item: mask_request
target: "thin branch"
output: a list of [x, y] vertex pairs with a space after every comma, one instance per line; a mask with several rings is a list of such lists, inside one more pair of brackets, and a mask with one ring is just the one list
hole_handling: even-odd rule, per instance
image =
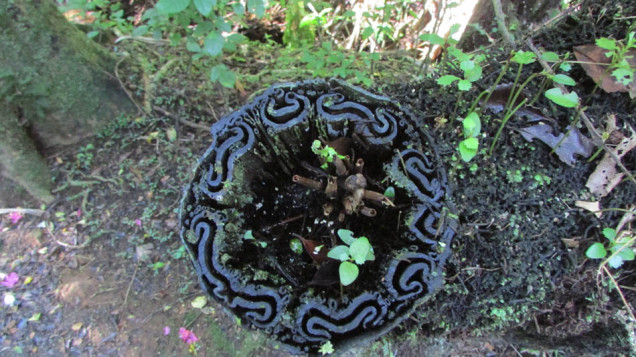
[[16, 213], [20, 213], [38, 216], [42, 216], [45, 212], [44, 210], [36, 209], [32, 209], [12, 208], [0, 208], [0, 214]]

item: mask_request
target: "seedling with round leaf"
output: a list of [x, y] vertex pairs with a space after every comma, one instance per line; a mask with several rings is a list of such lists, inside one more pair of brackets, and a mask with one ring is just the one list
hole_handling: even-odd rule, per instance
[[340, 261], [339, 270], [339, 275], [340, 281], [343, 286], [347, 286], [353, 283], [359, 275], [359, 270], [358, 265], [362, 265], [366, 262], [375, 260], [374, 253], [368, 238], [362, 236], [358, 238], [353, 237], [353, 232], [345, 229], [340, 229], [337, 233], [340, 238], [346, 245], [337, 245], [330, 250], [327, 255], [330, 258]]

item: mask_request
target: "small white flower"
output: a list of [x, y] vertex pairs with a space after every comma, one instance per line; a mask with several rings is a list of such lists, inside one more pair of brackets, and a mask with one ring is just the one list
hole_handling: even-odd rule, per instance
[[3, 297], [3, 304], [7, 306], [13, 306], [16, 300], [14, 295], [10, 293], [6, 293]]

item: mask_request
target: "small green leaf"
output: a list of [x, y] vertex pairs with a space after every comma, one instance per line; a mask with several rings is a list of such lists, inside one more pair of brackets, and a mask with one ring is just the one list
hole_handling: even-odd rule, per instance
[[349, 230], [345, 229], [338, 229], [337, 234], [344, 243], [348, 245], [351, 245], [355, 239], [353, 236], [353, 232]]
[[210, 15], [211, 12], [213, 7], [216, 6], [216, 0], [193, 0], [195, 6], [201, 15], [206, 16]]
[[298, 254], [302, 254], [303, 252], [303, 247], [301, 242], [298, 238], [294, 238], [290, 240], [290, 248], [294, 253]]
[[366, 237], [360, 237], [353, 242], [350, 246], [349, 251], [349, 255], [350, 253], [352, 259], [359, 265], [364, 264], [369, 251], [370, 251], [371, 247], [370, 243]]
[[586, 250], [586, 256], [591, 259], [600, 259], [604, 258], [607, 254], [607, 252], [604, 247], [602, 243], [597, 242], [593, 244]]
[[467, 71], [464, 72], [464, 75], [465, 79], [471, 82], [474, 82], [480, 79], [482, 75], [482, 68], [481, 66], [476, 64], [471, 70]]
[[349, 253], [349, 247], [348, 247], [344, 245], [340, 245], [333, 247], [327, 254], [328, 257], [337, 260], [342, 261], [346, 261], [350, 258]]
[[612, 228], [607, 227], [602, 230], [602, 232], [603, 236], [613, 243], [615, 239], [617, 234], [616, 230]]
[[243, 238], [246, 240], [251, 240], [255, 239], [253, 235], [252, 230], [247, 230], [244, 234]]
[[220, 64], [215, 66], [211, 69], [210, 78], [213, 82], [216, 81], [220, 82], [223, 86], [229, 88], [233, 88], [235, 84], [236, 78], [236, 74], [230, 70], [223, 64]]
[[622, 265], [624, 261], [620, 255], [615, 255], [608, 260], [608, 264], [613, 268], [618, 268]]
[[204, 307], [207, 303], [207, 297], [205, 296], [198, 296], [191, 302], [191, 306], [195, 308], [200, 309]]
[[161, 14], [175, 14], [180, 12], [186, 9], [190, 3], [190, 0], [159, 0], [155, 6], [155, 9]]
[[572, 68], [571, 64], [568, 62], [564, 62], [558, 67], [562, 70], [566, 72], [569, 72]]
[[340, 280], [342, 285], [347, 286], [355, 281], [359, 274], [359, 268], [354, 264], [348, 261], [340, 262], [339, 270], [339, 274]]
[[92, 39], [92, 38], [96, 37], [99, 33], [99, 31], [91, 31], [87, 33], [86, 36]]
[[197, 53], [201, 52], [201, 48], [197, 42], [191, 39], [188, 39], [186, 43], [186, 48], [188, 51]]
[[331, 342], [332, 341], [327, 341], [322, 345], [318, 351], [322, 355], [324, 356], [326, 354], [331, 354], [335, 351]]
[[462, 121], [464, 136], [467, 137], [477, 137], [481, 130], [481, 124], [479, 116], [476, 112], [472, 112]]
[[519, 64], [529, 64], [535, 62], [536, 58], [536, 55], [532, 52], [520, 50], [515, 53], [511, 60]]
[[391, 186], [384, 191], [383, 195], [388, 198], [392, 200], [395, 198], [395, 189]]
[[372, 36], [374, 34], [374, 30], [373, 27], [369, 26], [363, 30], [363, 31], [361, 35], [362, 39], [365, 40]]
[[455, 81], [460, 80], [460, 78], [456, 76], [452, 75], [445, 75], [437, 79], [437, 83], [440, 85], [445, 86], [452, 84]]
[[265, 5], [266, 5], [264, 0], [247, 0], [247, 4], [248, 10], [256, 15], [259, 19], [263, 17], [265, 12]]
[[461, 157], [464, 162], [468, 162], [474, 158], [478, 152], [479, 142], [477, 138], [470, 137], [460, 142], [458, 147]]
[[471, 82], [467, 80], [463, 79], [460, 79], [457, 85], [459, 90], [464, 91], [469, 91], [472, 86]]
[[475, 66], [475, 62], [471, 60], [465, 60], [467, 61], [462, 61], [460, 64], [460, 69], [465, 72], [472, 70]]
[[41, 313], [39, 312], [34, 314], [27, 320], [33, 322], [37, 322], [39, 321], [41, 317]]
[[545, 61], [552, 62], [556, 62], [560, 60], [559, 55], [554, 52], [548, 51], [546, 52], [544, 52], [541, 54], [541, 58]]
[[577, 106], [579, 102], [579, 98], [577, 94], [573, 91], [568, 94], [563, 93], [560, 88], [553, 88], [546, 91], [545, 96], [556, 104], [568, 108], [572, 108]]
[[616, 81], [623, 85], [627, 86], [628, 85], [633, 82], [634, 72], [632, 69], [624, 68], [618, 68], [613, 71], [612, 71], [611, 75], [616, 78]]
[[[617, 255], [621, 257], [623, 260], [628, 261], [634, 260], [635, 256], [635, 254], [632, 248], [630, 247], [626, 247], [622, 248]], [[624, 246], [622, 245], [617, 245], [613, 247], [612, 246], [612, 251], [619, 251], [617, 250]]]
[[557, 75], [553, 75], [549, 76], [554, 82], [565, 85], [571, 86], [575, 86], [576, 82], [570, 77], [566, 75], [562, 74], [555, 74]]
[[607, 50], [611, 51], [616, 49], [616, 42], [614, 39], [604, 38], [600, 38], [595, 40], [595, 42], [597, 46]]
[[427, 41], [433, 45], [442, 45], [446, 42], [443, 38], [436, 34], [430, 33], [426, 33], [428, 34], [423, 34], [419, 36], [419, 39], [423, 41]]

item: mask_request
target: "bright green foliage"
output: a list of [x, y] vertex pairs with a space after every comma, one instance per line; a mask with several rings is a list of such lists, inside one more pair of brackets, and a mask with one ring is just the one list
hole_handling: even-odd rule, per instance
[[515, 53], [511, 60], [519, 64], [523, 65], [532, 63], [536, 61], [536, 55], [532, 52], [530, 52], [521, 50], [516, 52]]
[[304, 250], [301, 242], [298, 238], [294, 238], [290, 240], [290, 248], [294, 253], [299, 254], [299, 255], [303, 253]]
[[445, 75], [438, 78], [437, 83], [443, 86], [447, 86], [456, 81], [459, 91], [466, 91], [470, 90], [472, 86], [472, 82], [475, 82], [482, 77], [482, 68], [478, 63], [482, 57], [476, 58], [472, 56], [464, 53], [455, 47], [449, 47], [448, 50], [449, 55], [455, 59], [463, 73], [463, 79], [453, 75]]
[[246, 240], [251, 240], [255, 239], [253, 235], [252, 230], [247, 230], [244, 234], [243, 238]]
[[332, 248], [327, 255], [330, 258], [341, 261], [339, 268], [339, 275], [341, 284], [347, 286], [354, 282], [357, 278], [359, 274], [359, 269], [357, 265], [362, 265], [367, 261], [371, 261], [375, 260], [374, 253], [368, 238], [364, 237], [354, 238], [351, 230], [339, 229], [337, 234], [346, 245], [339, 245]]
[[628, 34], [626, 39], [622, 41], [608, 38], [601, 38], [596, 40], [596, 45], [606, 50], [605, 56], [611, 59], [610, 70], [612, 75], [619, 84], [628, 85], [634, 81], [634, 69], [626, 59], [631, 56], [627, 53], [631, 50], [636, 49], [636, 32], [633, 31]]
[[395, 189], [391, 186], [384, 191], [383, 195], [391, 200], [394, 200], [395, 196]]
[[322, 158], [324, 162], [321, 167], [325, 170], [328, 166], [328, 164], [333, 162], [335, 157], [342, 159], [346, 158], [345, 156], [338, 154], [335, 149], [327, 145], [321, 148], [322, 144], [319, 140], [314, 140], [311, 148], [313, 153], [314, 153]]
[[586, 256], [591, 259], [602, 259], [606, 257], [609, 249], [610, 255], [606, 261], [612, 268], [618, 268], [622, 265], [624, 261], [631, 261], [635, 259], [634, 246], [634, 242], [636, 238], [625, 234], [618, 234], [613, 228], [604, 228], [602, 232], [603, 236], [609, 241], [609, 248], [607, 251], [602, 243], [598, 242], [592, 244], [586, 251]]
[[557, 88], [553, 88], [545, 91], [545, 96], [556, 104], [567, 108], [571, 108], [576, 107], [579, 103], [579, 98], [576, 92], [573, 91], [567, 94], [563, 93], [561, 89]]
[[463, 127], [463, 132], [465, 139], [459, 143], [458, 148], [461, 157], [464, 162], [468, 162], [476, 156], [479, 148], [479, 142], [478, 137], [481, 130], [481, 122], [479, 116], [476, 112], [472, 112], [462, 121]]
[[554, 52], [548, 51], [541, 53], [541, 57], [544, 61], [551, 62], [557, 62], [560, 60], [559, 55]]
[[333, 345], [329, 340], [322, 345], [318, 351], [322, 355], [324, 356], [326, 354], [331, 354], [335, 352]]
[[550, 75], [549, 78], [551, 79], [556, 83], [557, 83], [569, 86], [575, 86], [576, 82], [570, 77], [566, 75], [562, 74], [558, 74], [554, 75]]

